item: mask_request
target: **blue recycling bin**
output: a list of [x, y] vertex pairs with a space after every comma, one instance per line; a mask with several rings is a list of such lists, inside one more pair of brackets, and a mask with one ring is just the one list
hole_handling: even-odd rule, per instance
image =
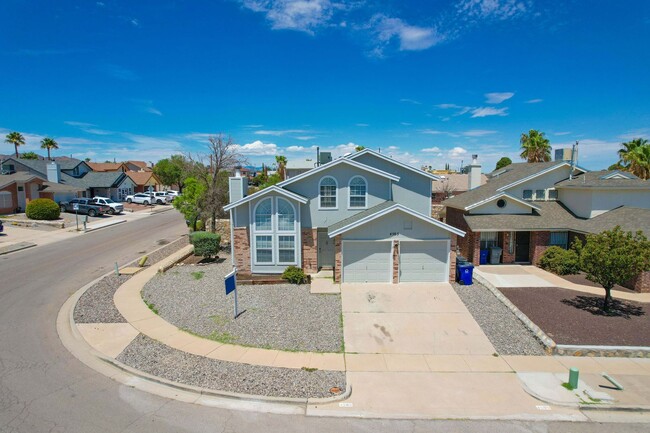
[[463, 285], [473, 285], [473, 273], [474, 265], [470, 263], [466, 263], [464, 264], [460, 264], [457, 271], [459, 279], [459, 283]]
[[489, 263], [488, 262], [489, 250], [487, 249], [481, 249], [480, 252], [480, 260], [479, 262], [481, 265]]

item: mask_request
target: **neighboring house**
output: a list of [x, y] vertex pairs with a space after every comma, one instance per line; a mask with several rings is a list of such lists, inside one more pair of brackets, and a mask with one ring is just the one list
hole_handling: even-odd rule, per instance
[[88, 166], [90, 167], [92, 171], [97, 172], [125, 172], [129, 170], [129, 169], [125, 163], [103, 163], [87, 162]]
[[316, 161], [312, 159], [299, 160], [288, 159], [285, 169], [286, 171], [286, 178], [289, 179], [297, 176], [310, 170], [315, 168], [317, 165]]
[[[452, 173], [454, 174], [449, 174], [439, 175], [440, 179], [436, 181], [433, 181], [432, 188], [432, 203], [437, 204], [448, 198], [459, 195], [469, 190], [469, 174]], [[487, 176], [481, 173], [481, 185], [486, 184], [488, 180]]]
[[333, 269], [335, 282], [371, 282], [392, 283], [414, 281], [430, 282], [447, 281], [454, 273], [456, 236], [463, 236], [464, 232], [430, 217], [432, 181], [437, 177], [373, 151], [366, 149], [325, 164], [250, 195], [246, 177], [230, 177], [230, 204], [223, 208], [231, 214], [233, 264], [242, 273], [278, 274], [290, 265], [301, 267], [308, 273], [316, 273], [320, 269]]
[[154, 170], [144, 161], [140, 161], [128, 160], [130, 161], [125, 161], [123, 164], [127, 167], [127, 171], [146, 172], [150, 172]]
[[160, 191], [162, 186], [162, 182], [160, 180], [153, 172], [141, 171], [127, 171], [126, 173], [129, 178], [134, 182], [135, 186], [135, 192], [145, 192], [149, 191], [149, 187], [153, 187], [153, 191]]
[[134, 193], [136, 186], [135, 182], [124, 172], [90, 172], [79, 178], [73, 178], [69, 181], [75, 186], [82, 188], [87, 191], [88, 197], [98, 196], [111, 198], [112, 200], [120, 202], [125, 200], [127, 196]]
[[0, 175], [0, 214], [7, 214], [14, 213], [19, 207], [23, 212], [30, 200], [40, 198], [39, 193], [43, 180], [37, 176], [26, 172], [19, 172], [12, 174]]
[[[495, 245], [503, 249], [501, 263], [528, 263], [537, 264], [544, 251], [553, 244], [567, 249], [574, 238], [611, 229], [618, 225], [626, 231], [642, 231], [650, 238], [650, 181], [641, 180], [628, 173], [613, 171], [589, 172], [566, 161], [540, 163], [519, 163], [511, 164], [490, 174], [488, 183], [445, 201], [447, 223], [467, 233], [458, 243], [459, 252], [477, 266], [480, 261], [480, 251]], [[629, 284], [637, 290], [650, 292], [650, 273]], [[480, 172], [480, 165], [472, 164], [471, 170]]]

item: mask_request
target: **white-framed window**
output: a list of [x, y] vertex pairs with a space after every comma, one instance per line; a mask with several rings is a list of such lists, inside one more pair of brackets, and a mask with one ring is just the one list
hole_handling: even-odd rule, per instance
[[273, 235], [255, 235], [255, 258], [257, 263], [273, 263]]
[[480, 249], [486, 249], [492, 246], [497, 246], [498, 240], [498, 232], [481, 232], [480, 235]]
[[553, 188], [548, 190], [548, 200], [557, 200], [558, 198], [558, 192], [557, 190]]
[[270, 197], [259, 202], [255, 208], [254, 215], [255, 231], [272, 231], [272, 214], [273, 216], [272, 207], [272, 200]]
[[337, 182], [332, 176], [328, 176], [321, 179], [319, 183], [319, 208], [324, 209], [337, 209], [337, 195], [338, 187]]
[[543, 189], [537, 189], [535, 193], [535, 200], [538, 201], [544, 201], [546, 200], [545, 195], [545, 190]]
[[526, 200], [532, 200], [532, 190], [523, 190], [523, 199]]
[[367, 183], [365, 179], [361, 176], [354, 176], [349, 183], [349, 208], [365, 208], [367, 205]]
[[568, 245], [568, 232], [551, 232], [550, 235], [549, 245], [552, 246], [558, 246], [567, 249]]
[[278, 222], [277, 226], [279, 231], [286, 231], [295, 232], [295, 212], [294, 208], [291, 203], [284, 199], [278, 197], [277, 202], [277, 218]]
[[285, 264], [290, 264], [295, 262], [295, 235], [278, 235], [278, 263]]
[[11, 192], [7, 191], [0, 191], [0, 208], [11, 209], [13, 210], [14, 206], [13, 204], [13, 200]]

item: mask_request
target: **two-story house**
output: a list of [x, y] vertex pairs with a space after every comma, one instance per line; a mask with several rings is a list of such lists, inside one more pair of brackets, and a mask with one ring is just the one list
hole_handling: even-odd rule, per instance
[[[567, 249], [574, 238], [611, 229], [618, 225], [626, 231], [642, 231], [650, 238], [650, 181], [641, 180], [629, 173], [614, 171], [602, 171], [590, 172], [565, 161], [537, 163], [514, 163], [491, 173], [487, 184], [472, 183], [480, 173], [480, 166], [475, 159], [470, 167], [469, 190], [461, 195], [445, 200], [447, 223], [468, 233], [458, 242], [459, 252], [477, 266], [480, 262], [480, 252], [494, 246], [502, 248], [501, 263], [537, 263], [544, 251], [553, 244]], [[650, 275], [646, 275], [631, 284], [636, 290], [650, 290]]]
[[315, 273], [322, 269], [333, 269], [335, 282], [423, 282], [446, 281], [454, 274], [456, 236], [464, 236], [464, 231], [430, 218], [432, 180], [437, 177], [369, 149], [365, 149], [325, 164], [250, 195], [245, 177], [230, 177], [230, 204], [223, 209], [230, 212], [233, 263], [240, 272], [266, 274], [281, 273], [289, 264], [301, 267], [308, 273]]

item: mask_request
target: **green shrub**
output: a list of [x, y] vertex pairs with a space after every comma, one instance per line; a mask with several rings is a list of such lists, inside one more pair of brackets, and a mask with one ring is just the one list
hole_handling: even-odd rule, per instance
[[550, 246], [543, 254], [538, 264], [541, 268], [558, 275], [577, 274], [580, 270], [580, 261], [578, 253], [572, 249], [566, 250], [558, 246]]
[[29, 219], [40, 220], [55, 220], [59, 218], [60, 214], [60, 207], [53, 200], [45, 198], [39, 198], [29, 202], [26, 207], [26, 215]]
[[219, 234], [201, 231], [197, 231], [190, 234], [190, 242], [194, 247], [194, 255], [210, 258], [218, 255], [221, 237]]
[[295, 266], [288, 266], [282, 274], [282, 278], [293, 284], [301, 284], [306, 282], [306, 276], [303, 270]]

